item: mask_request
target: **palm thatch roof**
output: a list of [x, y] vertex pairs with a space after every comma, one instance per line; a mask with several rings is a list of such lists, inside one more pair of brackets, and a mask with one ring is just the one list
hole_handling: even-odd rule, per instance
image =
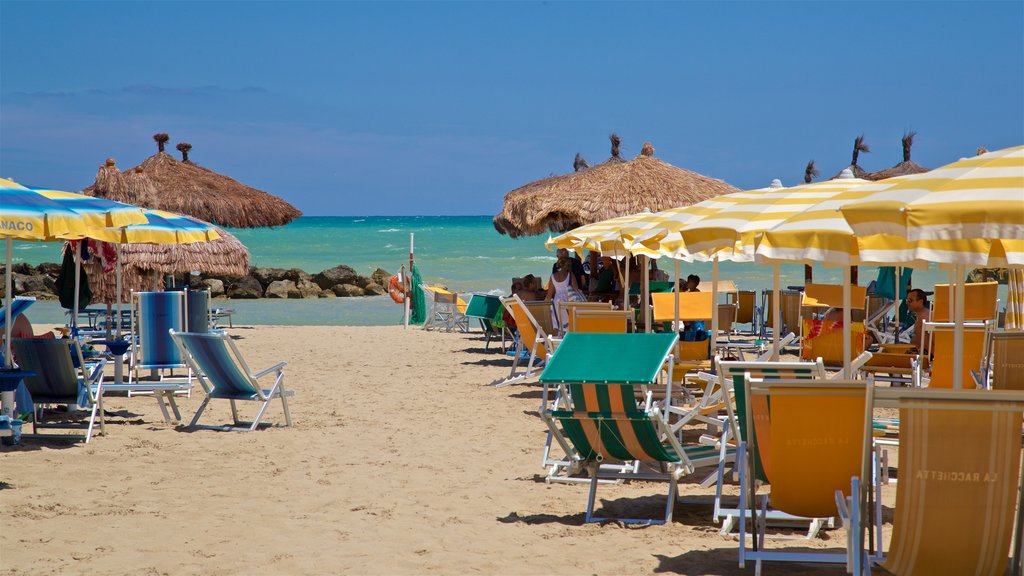
[[[855, 178], [866, 179], [870, 173], [860, 167], [858, 161], [860, 152], [870, 153], [870, 147], [864, 141], [864, 136], [863, 134], [855, 138], [851, 162], [846, 168], [850, 169]], [[832, 179], [839, 178], [842, 173], [841, 169]]]
[[893, 177], [922, 173], [930, 170], [911, 161], [911, 149], [916, 133], [911, 131], [905, 134], [902, 139], [903, 155], [903, 161], [889, 168], [868, 174], [865, 178], [869, 180], [880, 180]]
[[187, 158], [192, 146], [182, 142], [177, 147], [184, 157], [181, 162], [162, 150], [167, 134], [156, 134], [158, 152], [143, 161], [139, 166], [148, 177], [159, 193], [154, 199], [152, 207], [191, 216], [226, 227], [248, 228], [285, 225], [301, 215], [300, 211], [281, 198], [243, 184], [231, 178], [198, 165]]
[[[122, 246], [122, 301], [129, 301], [131, 291], [161, 290], [163, 274], [171, 274], [198, 271], [213, 275], [240, 276], [248, 273], [249, 252], [237, 238], [218, 228], [221, 237], [213, 241], [182, 245], [127, 244]], [[121, 173], [111, 158], [99, 168], [95, 183], [85, 190], [86, 194], [152, 208], [158, 193], [143, 169], [135, 168]], [[95, 302], [115, 303], [116, 279], [115, 273], [103, 273], [101, 263], [96, 259], [90, 259], [85, 264]]]
[[648, 209], [654, 211], [692, 204], [716, 196], [740, 191], [723, 181], [673, 166], [654, 157], [654, 148], [647, 142], [638, 156], [632, 160], [624, 160], [619, 153], [620, 138], [612, 134], [612, 157], [597, 166], [585, 167], [587, 162], [578, 155], [574, 164], [578, 171], [564, 175], [546, 177], [510, 191], [505, 195], [503, 209], [493, 219], [495, 230], [513, 237], [536, 235], [547, 231], [562, 232], [587, 224]]

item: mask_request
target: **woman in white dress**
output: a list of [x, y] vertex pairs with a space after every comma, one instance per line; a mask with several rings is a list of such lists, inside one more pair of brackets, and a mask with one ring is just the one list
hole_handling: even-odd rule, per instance
[[558, 326], [560, 331], [564, 333], [568, 326], [568, 319], [559, 319], [559, 302], [570, 301], [569, 293], [571, 288], [578, 292], [579, 288], [574, 277], [571, 273], [572, 266], [571, 259], [566, 255], [560, 254], [556, 263], [557, 270], [550, 278], [548, 289], [545, 299], [553, 302], [552, 318], [554, 326]]

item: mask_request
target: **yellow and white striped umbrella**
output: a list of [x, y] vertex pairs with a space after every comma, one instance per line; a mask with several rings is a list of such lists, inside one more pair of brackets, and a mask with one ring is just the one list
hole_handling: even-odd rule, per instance
[[960, 160], [928, 172], [905, 177], [901, 181], [862, 200], [842, 207], [843, 214], [857, 235], [863, 237], [873, 234], [887, 234], [904, 237], [912, 241], [966, 239], [975, 238], [1024, 240], [1024, 145]]
[[630, 254], [630, 250], [624, 245], [624, 239], [628, 239], [639, 230], [643, 230], [657, 221], [658, 214], [647, 212], [617, 217], [581, 226], [554, 238], [549, 238], [545, 244], [549, 249], [564, 248], [580, 252], [584, 250], [593, 250], [599, 252], [603, 255], [621, 259]]
[[714, 253], [722, 260], [753, 261], [757, 238], [762, 232], [811, 207], [842, 192], [849, 190], [868, 181], [849, 177], [785, 188], [763, 188], [729, 195], [728, 200], [712, 213], [679, 227], [678, 233], [668, 235], [659, 242], [662, 253], [671, 254], [684, 250], [691, 254], [702, 253]]

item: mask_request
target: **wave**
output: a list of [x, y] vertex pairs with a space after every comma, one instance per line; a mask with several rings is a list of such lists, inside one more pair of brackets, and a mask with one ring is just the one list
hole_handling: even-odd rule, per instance
[[555, 256], [531, 256], [523, 258], [526, 260], [539, 261], [550, 261], [555, 260]]
[[381, 229], [377, 231], [379, 232], [399, 232], [400, 230], [401, 229], [393, 228], [390, 228], [386, 229]]
[[365, 222], [367, 220], [363, 219], [355, 219], [357, 220], [353, 220], [353, 223]]

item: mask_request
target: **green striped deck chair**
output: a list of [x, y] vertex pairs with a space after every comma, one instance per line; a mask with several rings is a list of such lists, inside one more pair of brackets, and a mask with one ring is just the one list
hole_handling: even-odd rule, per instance
[[[744, 376], [749, 373], [752, 378], [771, 380], [787, 379], [826, 380], [829, 376], [820, 358], [814, 362], [758, 362], [724, 361], [716, 356], [715, 364], [721, 391], [732, 397], [724, 403], [728, 414], [727, 425], [723, 427], [723, 436], [719, 446], [723, 449], [738, 442], [747, 441], [757, 481], [764, 483], [769, 481], [766, 471], [768, 455], [756, 436], [764, 426], [755, 426], [753, 436], [749, 432], [750, 427], [746, 415], [746, 399], [744, 391]], [[724, 457], [719, 465], [714, 503], [713, 521], [722, 521], [722, 535], [728, 534], [735, 528], [740, 517], [738, 507], [725, 507], [721, 501], [727, 467]], [[770, 513], [768, 522], [783, 524], [810, 522], [807, 539], [814, 538], [824, 524], [834, 525], [834, 518], [802, 518], [780, 513]], [[766, 406], [758, 413], [767, 414]]]
[[[872, 380], [809, 379], [768, 380], [753, 379], [748, 371], [745, 377], [746, 411], [749, 421], [761, 406], [767, 406], [770, 418], [755, 425], [755, 442], [770, 449], [772, 464], [765, 469], [771, 481], [771, 491], [757, 502], [756, 484], [747, 449], [751, 441], [741, 441], [737, 461], [740, 477], [739, 567], [743, 569], [748, 561], [756, 562], [755, 574], [760, 574], [763, 561], [842, 564], [853, 574], [863, 574], [862, 536], [868, 509], [862, 497], [861, 483], [878, 483], [870, 424]], [[765, 545], [768, 510], [805, 518], [839, 517], [847, 528], [845, 541], [841, 552], [833, 550], [817, 551], [769, 550]], [[753, 533], [747, 538], [747, 516], [752, 518]]]
[[179, 351], [169, 336], [169, 330], [183, 331], [185, 320], [185, 294], [181, 291], [168, 291], [166, 292], [139, 292], [133, 293], [134, 322], [133, 326], [134, 340], [131, 356], [130, 382], [138, 381], [140, 371], [149, 369], [154, 377], [160, 370], [170, 370], [172, 374], [174, 369], [186, 369], [187, 365]]
[[[88, 370], [78, 340], [45, 338], [12, 338], [12, 352], [21, 369], [35, 372], [35, 376], [25, 377], [24, 383], [32, 397], [34, 407], [33, 424], [33, 434], [22, 437], [77, 439], [88, 443], [92, 436], [98, 416], [101, 434], [105, 434], [105, 423], [102, 403], [104, 390], [102, 379], [104, 360]], [[42, 422], [40, 406], [55, 404], [80, 405], [89, 409], [89, 420], [84, 423], [59, 423], [50, 424]], [[39, 430], [53, 428], [83, 428], [87, 431], [83, 435], [53, 434], [42, 434]], [[77, 356], [77, 368], [71, 356]]]
[[[568, 333], [562, 342], [569, 341], [570, 347], [561, 352], [561, 343], [555, 351], [539, 379], [543, 386], [540, 414], [550, 410], [605, 411], [612, 410], [612, 397], [618, 413], [636, 409], [635, 393], [639, 390], [644, 396], [644, 410], [650, 405], [649, 386], [657, 381], [664, 367], [669, 365], [673, 346], [678, 337], [674, 334], [579, 333]], [[553, 440], [559, 435], [549, 432], [542, 455], [542, 466], [549, 470], [548, 481], [579, 481], [561, 474], [569, 469], [576, 468], [568, 450], [563, 457], [552, 457]], [[604, 389], [601, 401], [597, 401], [593, 386], [587, 386], [588, 393], [582, 392], [584, 385], [593, 383], [612, 383], [613, 387]], [[621, 471], [635, 471], [635, 465], [622, 466], [605, 466]], [[559, 438], [559, 445], [565, 444], [564, 438]]]
[[[287, 398], [294, 395], [294, 390], [287, 390], [284, 386], [284, 368], [288, 362], [282, 362], [254, 374], [248, 367], [233, 341], [224, 333], [181, 333], [171, 330], [170, 335], [181, 353], [195, 372], [206, 395], [190, 424], [195, 427], [211, 399], [226, 399], [230, 401], [234, 427], [217, 427], [226, 430], [256, 430], [270, 404], [276, 397], [281, 399], [287, 427], [292, 424], [288, 407]], [[251, 401], [260, 403], [259, 411], [251, 422], [243, 422], [239, 419], [236, 405], [236, 401]], [[264, 389], [258, 380], [267, 375], [274, 375], [274, 383], [270, 389]]]

